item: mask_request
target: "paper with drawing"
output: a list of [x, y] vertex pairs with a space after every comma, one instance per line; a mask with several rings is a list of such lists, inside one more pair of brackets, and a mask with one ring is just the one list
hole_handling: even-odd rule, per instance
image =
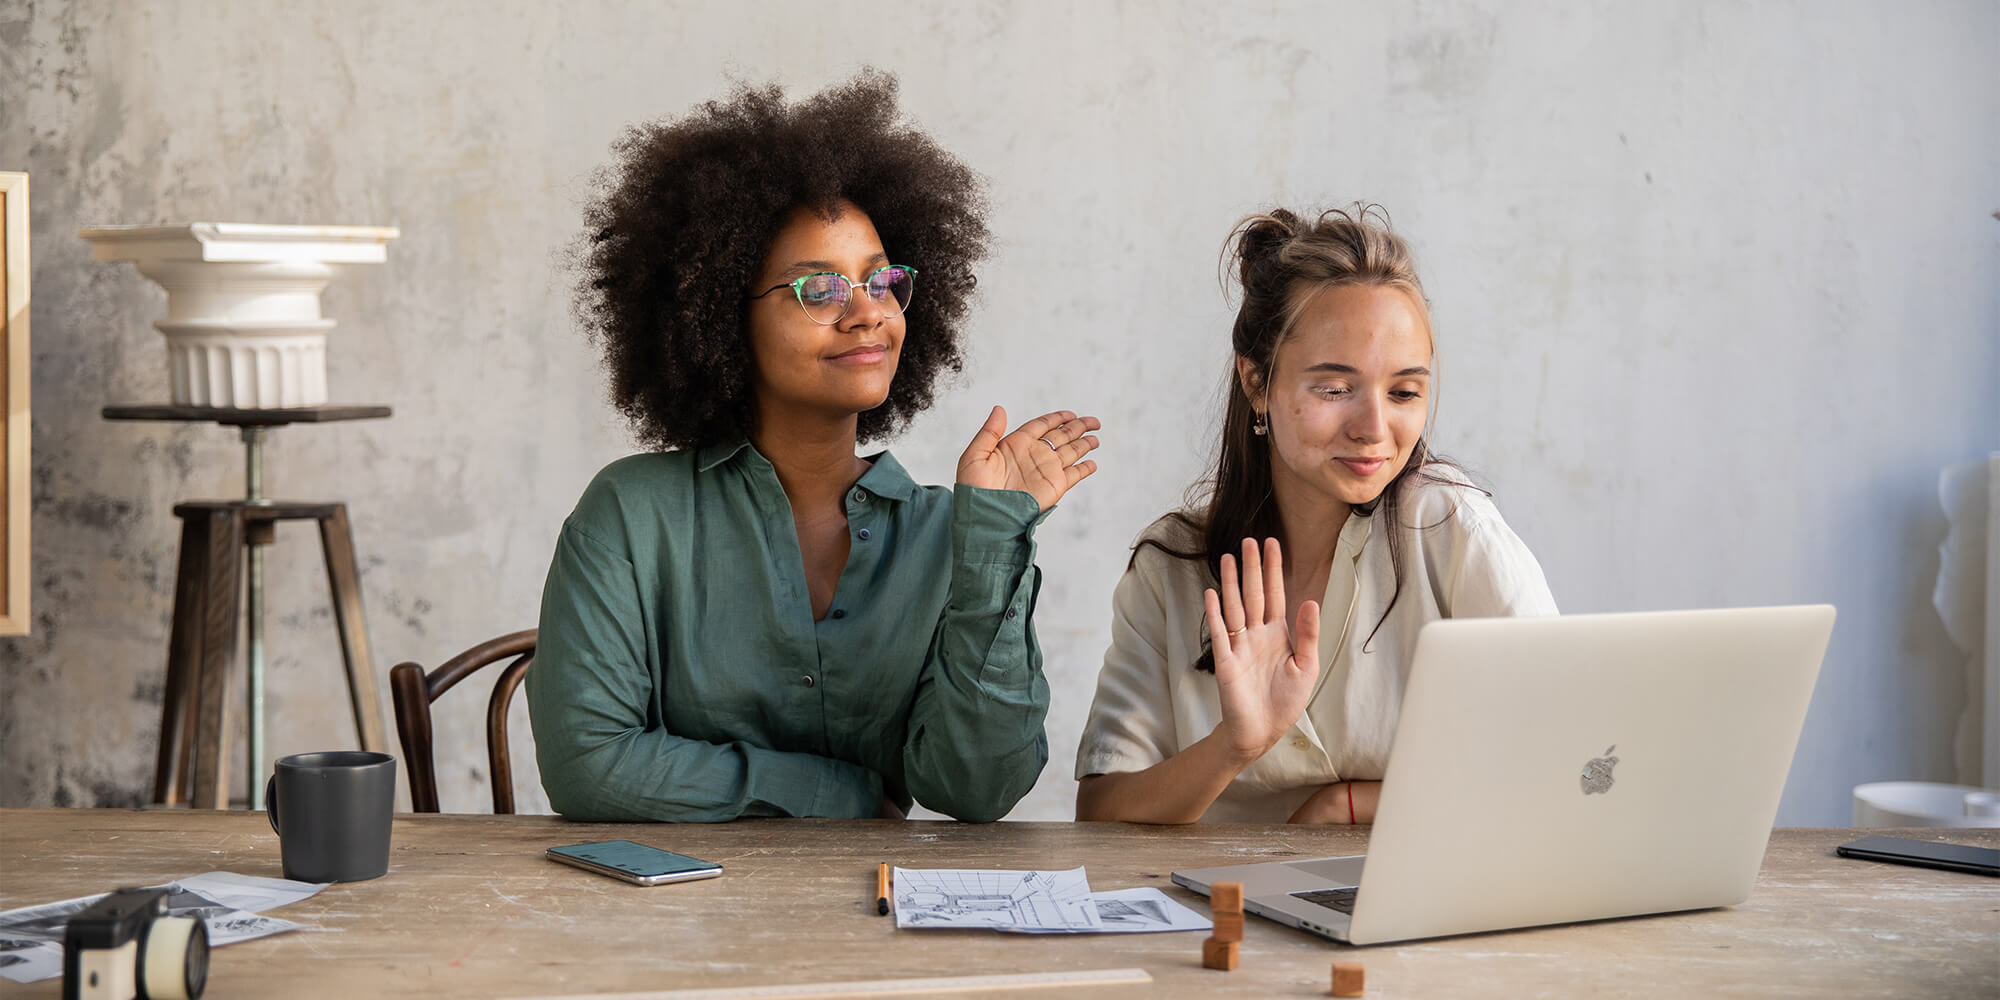
[[[259, 911], [285, 905], [315, 895], [325, 885], [220, 872], [212, 872], [169, 882], [168, 913], [174, 916], [198, 916], [205, 921], [212, 948], [304, 927], [297, 923], [260, 915]], [[0, 976], [16, 982], [31, 982], [62, 975], [64, 929], [69, 918], [106, 895], [99, 894], [0, 912]]]
[[1151, 887], [1091, 893], [1083, 867], [1062, 871], [921, 869], [894, 869], [893, 884], [894, 910], [898, 928], [979, 928], [1035, 934], [1152, 932], [1209, 929], [1209, 921]]
[[1023, 927], [1059, 930], [1098, 929], [1102, 923], [1092, 902], [1083, 867], [1062, 871], [915, 869], [897, 868], [893, 872], [894, 911], [898, 928], [992, 928]]
[[[1091, 897], [1100, 918], [1100, 926], [1095, 930], [1105, 933], [1145, 933], [1202, 930], [1212, 930], [1213, 924], [1209, 919], [1170, 898], [1158, 888], [1139, 887], [1128, 889], [1092, 893]], [[1086, 933], [1080, 930], [1014, 926], [995, 929], [1008, 932], [1033, 934]]]

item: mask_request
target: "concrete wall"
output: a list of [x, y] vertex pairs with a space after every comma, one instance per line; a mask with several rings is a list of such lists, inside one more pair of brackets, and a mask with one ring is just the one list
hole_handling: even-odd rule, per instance
[[[1037, 620], [1054, 694], [1051, 766], [1016, 818], [1068, 818], [1072, 755], [1108, 630], [1108, 599], [1134, 532], [1177, 499], [1208, 451], [1230, 313], [1215, 285], [1217, 250], [1235, 218], [1262, 205], [1379, 200], [1416, 244], [1436, 306], [1444, 373], [1438, 442], [1486, 477], [1570, 612], [1830, 600], [1841, 614], [1779, 817], [1784, 824], [1846, 824], [1851, 785], [1883, 778], [1948, 779], [1960, 679], [1929, 598], [1938, 563], [1937, 470], [2000, 447], [2000, 9], [1989, 3], [1527, 5], [1492, 2], [864, 4], [0, 1], [0, 166], [34, 174], [34, 634], [0, 642], [0, 805], [133, 805], [149, 788], [177, 541], [174, 501], [241, 492], [241, 445], [217, 426], [107, 424], [100, 406], [163, 399], [162, 292], [124, 265], [95, 264], [74, 232], [82, 225], [207, 220], [401, 225], [387, 265], [355, 269], [326, 292], [334, 398], [394, 405], [393, 420], [280, 430], [269, 452], [270, 493], [351, 503], [377, 660], [435, 662], [479, 638], [532, 624], [554, 531], [593, 470], [631, 447], [604, 401], [594, 355], [570, 321], [556, 251], [575, 230], [589, 175], [622, 127], [720, 93], [729, 74], [810, 92], [869, 61], [902, 75], [907, 110], [990, 179], [999, 249], [984, 274], [969, 375], [894, 448], [920, 479], [943, 482], [987, 406], [1081, 409], [1105, 419], [1102, 470], [1041, 533], [1046, 583]], [[272, 549], [270, 746], [276, 755], [351, 741], [313, 535], [293, 526]], [[476, 695], [441, 704], [446, 808], [486, 809]]]

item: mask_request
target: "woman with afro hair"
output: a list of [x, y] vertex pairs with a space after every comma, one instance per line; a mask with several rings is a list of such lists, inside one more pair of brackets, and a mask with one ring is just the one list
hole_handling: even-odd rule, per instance
[[1032, 531], [1066, 492], [1094, 471], [1097, 419], [1059, 410], [1007, 431], [1006, 412], [996, 405], [958, 461], [956, 489], [917, 485], [887, 451], [857, 458], [857, 444], [891, 437], [931, 404], [939, 375], [961, 369], [961, 332], [988, 235], [979, 183], [967, 168], [899, 115], [894, 78], [867, 70], [851, 81], [791, 104], [778, 87], [744, 88], [678, 119], [630, 129], [587, 214], [577, 312], [603, 351], [612, 397], [650, 451], [617, 461], [598, 473], [563, 526], [544, 590], [536, 661], [526, 680], [540, 773], [554, 809], [578, 820], [720, 821], [749, 816], [902, 817], [913, 801], [966, 821], [998, 820], [1032, 787], [1048, 758], [1043, 723], [1050, 699], [1031, 622], [1039, 583]]

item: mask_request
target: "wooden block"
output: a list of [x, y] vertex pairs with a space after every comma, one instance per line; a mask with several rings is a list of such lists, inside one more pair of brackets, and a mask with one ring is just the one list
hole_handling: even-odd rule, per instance
[[1243, 914], [1216, 913], [1212, 916], [1213, 926], [1212, 937], [1216, 940], [1226, 942], [1240, 942], [1244, 939], [1245, 919]]
[[1243, 885], [1239, 882], [1216, 882], [1211, 888], [1211, 908], [1213, 913], [1241, 913], [1243, 909]]
[[1360, 997], [1364, 995], [1364, 963], [1336, 961], [1332, 963], [1332, 974], [1331, 995], [1335, 997]]
[[1212, 937], [1205, 940], [1203, 946], [1203, 966], [1208, 969], [1231, 971], [1237, 967], [1240, 955], [1240, 943], [1235, 941], [1220, 941]]

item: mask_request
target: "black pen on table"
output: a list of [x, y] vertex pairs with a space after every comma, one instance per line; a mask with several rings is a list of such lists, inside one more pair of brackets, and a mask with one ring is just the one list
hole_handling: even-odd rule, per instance
[[878, 915], [887, 915], [890, 911], [889, 893], [890, 889], [890, 868], [888, 862], [880, 863], [878, 874], [878, 894], [876, 903]]

